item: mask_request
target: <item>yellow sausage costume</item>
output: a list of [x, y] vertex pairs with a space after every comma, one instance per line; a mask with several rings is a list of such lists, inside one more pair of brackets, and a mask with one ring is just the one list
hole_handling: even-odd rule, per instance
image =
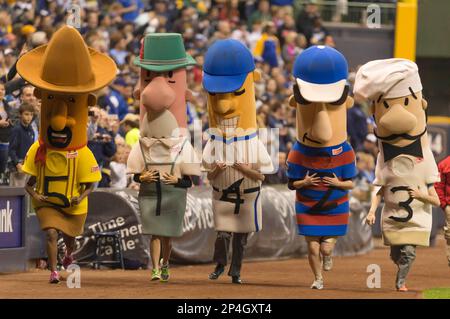
[[262, 214], [260, 194], [261, 181], [251, 179], [233, 166], [236, 162], [248, 164], [252, 169], [264, 174], [271, 173], [273, 169], [272, 161], [265, 147], [259, 139], [256, 130], [256, 112], [254, 82], [259, 80], [261, 74], [256, 71], [252, 55], [247, 48], [237, 41], [233, 40], [223, 40], [217, 42], [208, 49], [205, 58], [203, 86], [208, 93], [209, 139], [203, 151], [203, 167], [208, 171], [212, 171], [217, 163], [224, 163], [227, 167], [211, 181], [213, 188], [213, 207], [215, 226], [217, 231], [240, 233], [247, 233], [262, 230]]
[[87, 213], [88, 204], [86, 196], [78, 205], [71, 204], [72, 198], [77, 197], [83, 192], [85, 183], [94, 183], [101, 179], [99, 168], [93, 154], [87, 147], [87, 134], [88, 106], [96, 105], [96, 97], [89, 93], [99, 90], [113, 80], [117, 71], [114, 61], [107, 56], [87, 47], [77, 30], [65, 25], [53, 35], [49, 43], [32, 50], [21, 57], [17, 64], [17, 70], [22, 77], [36, 87], [34, 95], [42, 101], [40, 131], [39, 141], [33, 144], [27, 154], [23, 167], [23, 172], [36, 177], [36, 192], [47, 197], [46, 202], [32, 201], [42, 229], [55, 228], [74, 238], [82, 233]]

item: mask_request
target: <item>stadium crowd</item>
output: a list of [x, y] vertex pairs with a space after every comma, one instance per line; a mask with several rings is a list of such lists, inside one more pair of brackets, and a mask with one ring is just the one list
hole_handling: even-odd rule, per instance
[[[257, 111], [257, 120], [259, 128], [279, 128], [279, 170], [274, 174], [266, 176], [265, 183], [286, 183], [286, 156], [295, 138], [295, 109], [288, 107], [288, 99], [292, 91], [293, 79], [291, 75], [293, 63], [297, 55], [310, 45], [323, 44], [335, 47], [334, 39], [322, 23], [318, 6], [313, 3], [304, 4], [298, 11], [293, 9], [293, 0], [252, 1], [224, 0], [183, 0], [166, 1], [154, 0], [88, 0], [70, 1], [24, 0], [20, 1], [0, 0], [0, 184], [17, 186], [25, 184], [24, 175], [21, 171], [21, 164], [30, 145], [38, 138], [40, 101], [33, 95], [34, 88], [20, 78], [15, 69], [15, 63], [21, 54], [47, 42], [55, 31], [69, 19], [75, 19], [73, 13], [80, 15], [79, 30], [88, 46], [105, 53], [115, 60], [119, 70], [114, 82], [97, 93], [98, 105], [89, 111], [88, 144], [102, 169], [103, 177], [99, 187], [138, 187], [125, 175], [127, 157], [131, 147], [139, 139], [139, 103], [132, 95], [139, 76], [138, 68], [133, 65], [133, 60], [139, 53], [141, 37], [147, 32], [177, 32], [182, 34], [187, 52], [195, 58], [198, 64], [188, 72], [188, 85], [193, 94], [188, 103], [189, 126], [192, 131], [194, 120], [200, 120], [204, 129], [208, 127], [206, 99], [202, 86], [202, 67], [204, 53], [211, 44], [220, 39], [233, 38], [242, 42], [253, 52], [258, 68], [262, 70], [263, 79], [256, 87]], [[377, 151], [376, 137], [372, 134], [374, 123], [367, 114], [367, 105], [356, 105], [348, 111], [348, 132], [350, 141], [357, 154], [358, 179], [354, 195], [363, 200], [368, 200], [369, 184], [373, 179]], [[349, 85], [353, 82], [356, 70], [350, 70]], [[206, 183], [206, 178], [195, 183]]]

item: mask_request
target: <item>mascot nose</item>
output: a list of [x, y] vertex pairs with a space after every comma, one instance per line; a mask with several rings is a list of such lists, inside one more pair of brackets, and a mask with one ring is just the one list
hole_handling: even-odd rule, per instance
[[143, 105], [148, 112], [160, 112], [169, 107], [174, 103], [176, 97], [175, 93], [172, 88], [168, 85], [164, 77], [159, 76], [152, 79], [150, 83], [146, 86], [141, 94], [141, 100]]
[[67, 119], [67, 106], [65, 102], [63, 101], [57, 101], [52, 107], [50, 123], [52, 130], [56, 131], [60, 131], [64, 129], [66, 127]]
[[323, 143], [327, 142], [331, 139], [333, 134], [330, 120], [325, 104], [321, 103], [318, 107], [318, 109], [314, 117], [312, 127], [311, 125], [311, 130], [310, 134], [312, 139], [316, 140]]
[[235, 102], [233, 99], [229, 98], [227, 94], [225, 94], [225, 95], [219, 98], [217, 102], [214, 106], [214, 111], [218, 113], [219, 114], [224, 114], [230, 111], [233, 111], [235, 107]]
[[403, 105], [399, 104], [393, 104], [390, 108], [380, 119], [380, 125], [387, 130], [395, 134], [399, 134], [406, 133], [412, 130], [417, 124], [417, 118], [412, 114], [406, 110]]

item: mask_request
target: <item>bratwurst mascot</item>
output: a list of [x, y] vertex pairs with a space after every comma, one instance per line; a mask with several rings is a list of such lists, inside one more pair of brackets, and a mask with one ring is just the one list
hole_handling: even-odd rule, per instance
[[289, 188], [296, 191], [296, 209], [298, 229], [299, 234], [305, 236], [308, 243], [308, 256], [310, 265], [315, 277], [311, 289], [323, 289], [322, 269], [328, 272], [332, 267], [331, 257], [337, 238], [346, 234], [349, 216], [349, 190], [353, 188], [352, 178], [357, 175], [354, 152], [347, 140], [346, 120], [347, 108], [353, 107], [353, 100], [348, 94], [349, 89], [346, 81], [348, 74], [348, 66], [345, 58], [339, 51], [327, 46], [313, 46], [302, 52], [296, 59], [293, 70], [295, 81], [294, 94], [290, 99], [289, 105], [297, 109], [297, 140], [288, 156], [288, 168]]
[[391, 247], [391, 258], [398, 267], [396, 285], [397, 291], [407, 291], [406, 278], [416, 255], [416, 246], [429, 246], [432, 221], [432, 205], [439, 206], [439, 199], [433, 185], [440, 180], [438, 170], [428, 140], [426, 122], [426, 113], [427, 103], [422, 94], [422, 87], [417, 65], [410, 60], [394, 58], [390, 59], [372, 61], [362, 66], [357, 72], [354, 89], [355, 97], [359, 100], [367, 100], [371, 102], [377, 128], [375, 133], [378, 139], [380, 152], [377, 159], [374, 184], [379, 188], [372, 200], [372, 204], [367, 217], [368, 224], [373, 225], [375, 221], [375, 211], [383, 198], [384, 204], [381, 220], [384, 244]]
[[41, 108], [40, 137], [38, 141], [32, 145], [27, 154], [22, 170], [31, 176], [25, 188], [32, 197], [32, 203], [42, 228], [47, 234], [47, 252], [51, 270], [50, 283], [59, 283], [59, 275], [56, 270], [57, 258], [57, 243], [58, 231], [62, 231], [67, 250], [62, 265], [67, 268], [74, 260], [71, 255], [74, 247], [74, 238], [82, 233], [87, 214], [88, 204], [87, 196], [92, 191], [94, 183], [102, 179], [96, 160], [87, 146], [87, 131], [88, 107], [96, 105], [96, 96], [90, 93], [99, 90], [114, 79], [116, 72], [116, 64], [107, 56], [87, 47], [78, 31], [72, 27], [64, 26], [53, 35], [49, 43], [30, 51], [22, 56], [17, 63], [18, 73], [35, 87], [34, 95], [42, 101]]
[[264, 174], [273, 172], [273, 166], [270, 156], [257, 135], [255, 94], [254, 83], [260, 80], [261, 75], [255, 68], [253, 57], [249, 50], [239, 42], [235, 40], [228, 39], [215, 42], [208, 50], [205, 56], [203, 86], [207, 92], [209, 121], [209, 139], [203, 152], [203, 165], [208, 174], [213, 190], [212, 199], [215, 229], [219, 232], [215, 243], [214, 260], [217, 264], [215, 269], [208, 277], [213, 280], [218, 278], [222, 274], [227, 263], [230, 242], [232, 237], [232, 261], [228, 275], [232, 277], [232, 283], [241, 284], [240, 273], [244, 249], [247, 239], [248, 233], [260, 231], [262, 227], [261, 190], [261, 184], [264, 179]]
[[[195, 64], [195, 60], [186, 53], [181, 35], [174, 33], [154, 33], [146, 36], [142, 42], [141, 55], [135, 59], [134, 64], [141, 68], [139, 88], [135, 93], [136, 99], [140, 100], [141, 110], [140, 132], [141, 138], [133, 147], [128, 158], [127, 167], [128, 173], [134, 174], [134, 180], [140, 184], [140, 191], [138, 196], [144, 234], [152, 235], [150, 243], [150, 250], [153, 266], [151, 280], [169, 281], [169, 260], [172, 246], [170, 238], [182, 236], [182, 228], [186, 207], [187, 189], [192, 186], [191, 175], [200, 175], [200, 159], [196, 154], [190, 142], [187, 130], [187, 120], [186, 99], [190, 92], [187, 88], [186, 75], [186, 68]], [[160, 266], [160, 258], [162, 254], [162, 263]]]

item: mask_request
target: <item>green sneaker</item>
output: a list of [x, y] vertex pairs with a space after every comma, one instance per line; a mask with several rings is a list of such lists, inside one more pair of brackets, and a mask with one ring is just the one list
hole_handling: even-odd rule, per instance
[[162, 279], [161, 278], [161, 270], [159, 269], [152, 269], [151, 280], [153, 281]]
[[160, 281], [162, 282], [166, 282], [168, 281], [170, 276], [169, 270], [169, 266], [168, 264], [166, 265], [162, 265], [161, 268], [161, 274]]

